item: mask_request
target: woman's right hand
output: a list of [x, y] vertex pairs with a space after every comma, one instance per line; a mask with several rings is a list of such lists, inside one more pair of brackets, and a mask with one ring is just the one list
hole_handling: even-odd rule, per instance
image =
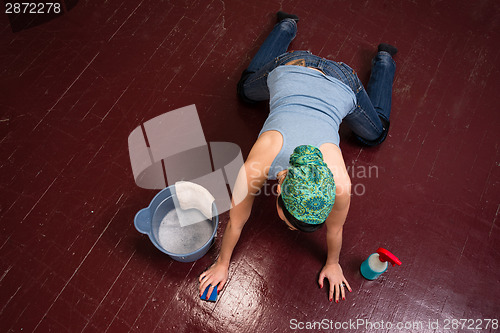
[[206, 299], [208, 299], [212, 293], [213, 289], [217, 286], [219, 292], [224, 286], [227, 280], [228, 276], [228, 271], [229, 265], [216, 261], [211, 267], [200, 275], [199, 279], [200, 285], [199, 290], [201, 298], [205, 289], [210, 285], [211, 285], [210, 289], [209, 289], [207, 294]]

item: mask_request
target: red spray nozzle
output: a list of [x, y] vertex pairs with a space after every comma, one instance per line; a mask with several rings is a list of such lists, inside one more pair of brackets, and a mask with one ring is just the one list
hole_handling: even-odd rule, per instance
[[390, 262], [394, 267], [397, 263], [397, 265], [401, 265], [401, 261], [393, 254], [389, 251], [383, 248], [379, 248], [376, 252], [380, 255], [379, 256], [380, 261], [384, 262], [386, 261]]

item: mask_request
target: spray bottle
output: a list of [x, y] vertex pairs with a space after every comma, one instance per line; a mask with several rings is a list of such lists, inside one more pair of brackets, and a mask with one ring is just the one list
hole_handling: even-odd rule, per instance
[[361, 265], [360, 269], [361, 273], [365, 278], [369, 280], [373, 280], [379, 277], [383, 273], [387, 270], [388, 266], [388, 262], [391, 262], [393, 266], [397, 265], [401, 265], [401, 261], [389, 251], [383, 248], [379, 248], [376, 252], [370, 255]]

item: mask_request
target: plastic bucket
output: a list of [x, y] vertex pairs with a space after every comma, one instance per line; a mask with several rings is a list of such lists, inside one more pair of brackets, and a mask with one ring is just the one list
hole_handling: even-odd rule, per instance
[[[175, 260], [182, 262], [190, 262], [198, 260], [207, 253], [214, 240], [217, 231], [218, 223], [218, 216], [217, 209], [214, 202], [212, 205], [213, 216], [211, 220], [204, 217], [199, 219], [204, 221], [183, 227], [179, 225], [173, 199], [175, 195], [175, 186], [172, 185], [159, 192], [152, 200], [149, 206], [139, 211], [134, 218], [134, 224], [137, 230], [142, 233], [148, 235], [152, 243], [161, 251], [165, 253]], [[201, 216], [201, 212], [191, 208], [189, 214]]]

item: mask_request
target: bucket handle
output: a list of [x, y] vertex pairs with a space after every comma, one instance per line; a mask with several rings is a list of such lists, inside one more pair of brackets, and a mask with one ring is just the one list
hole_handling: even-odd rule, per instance
[[134, 219], [134, 223], [137, 230], [142, 233], [146, 234], [150, 233], [151, 227], [151, 216], [148, 208], [144, 208], [139, 211], [136, 215]]

